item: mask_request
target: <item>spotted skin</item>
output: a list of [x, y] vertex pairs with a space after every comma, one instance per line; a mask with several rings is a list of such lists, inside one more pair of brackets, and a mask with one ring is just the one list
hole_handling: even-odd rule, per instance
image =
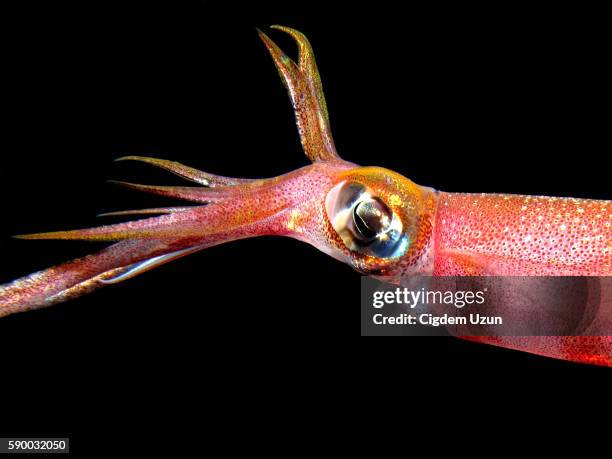
[[[433, 274], [443, 276], [482, 275], [513, 276], [612, 276], [612, 215], [610, 201], [580, 199], [488, 194], [440, 193], [436, 223], [435, 243], [436, 253]], [[471, 340], [578, 362], [612, 366], [612, 336], [510, 337], [467, 337]], [[594, 323], [612, 325], [612, 292], [602, 292], [602, 312]]]
[[532, 275], [601, 276], [612, 275], [612, 227], [612, 208], [607, 201], [580, 199], [488, 194], [441, 193], [437, 213], [435, 243], [437, 248], [434, 271], [434, 275]]
[[[68, 239], [114, 241], [112, 245], [97, 253], [32, 274], [0, 286], [0, 317], [46, 306], [77, 297], [104, 286], [124, 280], [161, 264], [215, 245], [235, 240], [265, 235], [287, 236], [306, 242], [361, 272], [393, 280], [400, 276], [419, 274], [434, 275], [611, 276], [610, 201], [503, 195], [444, 193], [418, 185], [395, 172], [378, 167], [361, 167], [339, 158], [332, 138], [329, 117], [319, 74], [310, 43], [301, 32], [282, 26], [272, 26], [292, 37], [298, 45], [298, 63], [289, 58], [263, 31], [259, 34], [273, 61], [290, 96], [303, 149], [313, 164], [280, 176], [266, 179], [250, 179], [219, 176], [168, 160], [130, 155], [119, 159], [143, 162], [161, 168], [193, 182], [198, 186], [170, 187], [119, 183], [132, 189], [186, 200], [196, 204], [187, 206], [112, 212], [106, 215], [157, 216], [100, 227], [18, 236], [23, 239]], [[346, 245], [332, 223], [327, 204], [347, 184], [358, 186], [383, 202], [401, 228], [402, 250], [385, 257], [376, 252], [359, 251], [359, 244]], [[612, 327], [612, 305], [606, 303], [581, 337], [470, 337], [466, 339], [576, 362], [612, 366], [612, 337], [599, 335]], [[612, 292], [604, 291], [601, 295], [610, 302]]]

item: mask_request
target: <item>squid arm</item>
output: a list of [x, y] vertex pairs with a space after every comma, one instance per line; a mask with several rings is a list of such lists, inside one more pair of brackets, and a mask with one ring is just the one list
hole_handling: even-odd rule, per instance
[[99, 287], [125, 280], [160, 265], [211, 246], [232, 240], [263, 235], [291, 233], [292, 210], [303, 204], [299, 183], [308, 170], [298, 170], [284, 176], [266, 180], [231, 180], [235, 185], [219, 186], [215, 188], [130, 186], [139, 190], [201, 202], [198, 206], [159, 208], [114, 212], [110, 215], [129, 215], [164, 214], [155, 217], [91, 228], [14, 236], [19, 239], [47, 239], [109, 241], [121, 241], [97, 253], [21, 278], [0, 287], [0, 317], [13, 313], [46, 306], [85, 294]]

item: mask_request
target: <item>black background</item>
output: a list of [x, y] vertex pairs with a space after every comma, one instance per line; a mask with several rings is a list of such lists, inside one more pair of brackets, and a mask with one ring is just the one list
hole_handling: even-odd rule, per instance
[[[178, 178], [138, 163], [112, 163], [113, 159], [127, 154], [167, 158], [207, 171], [230, 176], [263, 177], [281, 174], [306, 164], [287, 97], [270, 59], [254, 30], [277, 23], [301, 29], [313, 42], [324, 85], [336, 145], [343, 158], [364, 165], [380, 165], [400, 172], [416, 182], [446, 191], [522, 193], [609, 199], [609, 137], [610, 77], [604, 33], [596, 11], [470, 8], [441, 6], [396, 8], [390, 3], [339, 6], [281, 3], [256, 5], [195, 2], [14, 2], [3, 13], [1, 180], [2, 206], [0, 283], [104, 247], [96, 243], [13, 240], [10, 235], [100, 225], [97, 212], [158, 206], [174, 202], [105, 185], [109, 177], [143, 183], [181, 184]], [[10, 434], [72, 436], [73, 451], [94, 449], [96, 431], [128, 433], [143, 425], [163, 431], [171, 426], [197, 430], [204, 420], [222, 426], [258, 422], [260, 412], [269, 410], [275, 393], [284, 391], [297, 396], [274, 413], [280, 418], [305, 409], [331, 409], [314, 393], [325, 392], [354, 407], [366, 392], [396, 394], [408, 389], [427, 391], [426, 377], [449, 389], [470, 378], [482, 389], [510, 380], [543, 388], [547, 381], [567, 381], [569, 375], [597, 381], [605, 370], [449, 339], [357, 339], [360, 275], [303, 243], [277, 237], [235, 242], [192, 255], [121, 284], [52, 308], [4, 318], [0, 322], [2, 417]], [[295, 46], [281, 31], [268, 34], [291, 55]], [[364, 389], [351, 397], [346, 389]]]

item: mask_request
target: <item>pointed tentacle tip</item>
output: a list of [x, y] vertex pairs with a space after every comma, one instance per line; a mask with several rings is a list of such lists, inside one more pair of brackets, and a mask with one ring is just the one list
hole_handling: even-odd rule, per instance
[[114, 211], [106, 212], [95, 215], [97, 217], [123, 216], [144, 215], [160, 215], [173, 213], [185, 211], [190, 210], [198, 206], [184, 206], [180, 207], [153, 208], [143, 209], [137, 209]]
[[96, 218], [105, 217], [114, 216], [118, 214], [121, 215], [121, 211], [110, 211], [112, 212], [107, 212], [96, 214]]
[[144, 184], [140, 184], [118, 180], [110, 179], [105, 182], [113, 185], [117, 185], [123, 187], [140, 191], [148, 191], [152, 192], [159, 191], [166, 189], [170, 189], [174, 187], [168, 187], [153, 185]]
[[289, 27], [281, 25], [275, 24], [270, 26], [271, 29], [282, 31], [292, 37], [297, 44], [301, 47], [305, 45], [309, 46], [307, 38], [299, 30]]
[[60, 232], [42, 232], [44, 233], [39, 233], [21, 234], [10, 236], [14, 239], [25, 240], [32, 240], [51, 239], [55, 239], [56, 234], [62, 233]]
[[281, 30], [281, 31], [289, 33], [289, 31], [293, 32], [297, 32], [297, 30], [289, 27], [277, 24], [274, 24], [269, 26], [270, 29]]
[[266, 46], [268, 46], [272, 41], [268, 36], [268, 35], [258, 28], [256, 28], [256, 31], [261, 40], [263, 41]]
[[25, 240], [32, 239], [31, 236], [33, 235], [29, 234], [19, 234], [15, 235], [9, 236], [14, 239]]
[[263, 42], [267, 49], [274, 55], [274, 54], [278, 54], [280, 56], [284, 56], [284, 53], [282, 51], [270, 37], [260, 29], [256, 28], [258, 34], [260, 38]]
[[124, 156], [114, 159], [114, 162], [125, 161], [131, 161], [129, 160], [136, 161], [144, 161], [150, 158], [134, 155], [127, 155], [125, 156]]
[[110, 179], [107, 182], [107, 183], [129, 189], [138, 191], [162, 194], [165, 192], [170, 192], [171, 194], [173, 188], [178, 188], [180, 187], [162, 186], [155, 185], [139, 184], [125, 181]]
[[[106, 179], [106, 183], [113, 185], [115, 185], [132, 189], [138, 189], [139, 185], [132, 183], [124, 181], [116, 180], [112, 179], [108, 179], [107, 181]], [[140, 185], [141, 186], [143, 186], [144, 185]]]
[[109, 179], [105, 181], [107, 182], [107, 183], [115, 185], [123, 185], [130, 184], [130, 182], [121, 181], [119, 180]]
[[[144, 214], [144, 212], [140, 211], [141, 212], [135, 211], [127, 210], [125, 211], [113, 211], [96, 214], [96, 218], [106, 217], [119, 216], [127, 216], [140, 214]], [[148, 212], [151, 214], [163, 214], [166, 212]]]

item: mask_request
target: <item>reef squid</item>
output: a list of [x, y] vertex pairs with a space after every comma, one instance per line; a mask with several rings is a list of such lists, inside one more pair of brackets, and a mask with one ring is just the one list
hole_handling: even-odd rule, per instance
[[[119, 159], [143, 162], [166, 170], [196, 184], [192, 186], [156, 186], [118, 182], [126, 187], [192, 203], [186, 206], [120, 211], [112, 215], [137, 215], [137, 220], [91, 228], [21, 235], [16, 238], [109, 241], [114, 244], [96, 253], [22, 277], [0, 287], [0, 317], [62, 302], [128, 279], [176, 259], [225, 242], [265, 235], [288, 236], [309, 244], [364, 274], [390, 279], [405, 276], [610, 276], [612, 272], [610, 201], [501, 194], [448, 193], [417, 184], [394, 171], [374, 166], [361, 166], [342, 159], [336, 151], [321, 82], [311, 45], [301, 32], [285, 26], [271, 26], [291, 36], [298, 45], [298, 59], [290, 59], [264, 32], [258, 32], [273, 61], [290, 96], [303, 149], [311, 164], [277, 177], [261, 179], [232, 178], [205, 172], [168, 160], [130, 155]], [[591, 336], [587, 333], [582, 336], [476, 336], [468, 339], [560, 359], [612, 366], [612, 336]], [[606, 309], [594, 323], [610, 325], [612, 312]]]

